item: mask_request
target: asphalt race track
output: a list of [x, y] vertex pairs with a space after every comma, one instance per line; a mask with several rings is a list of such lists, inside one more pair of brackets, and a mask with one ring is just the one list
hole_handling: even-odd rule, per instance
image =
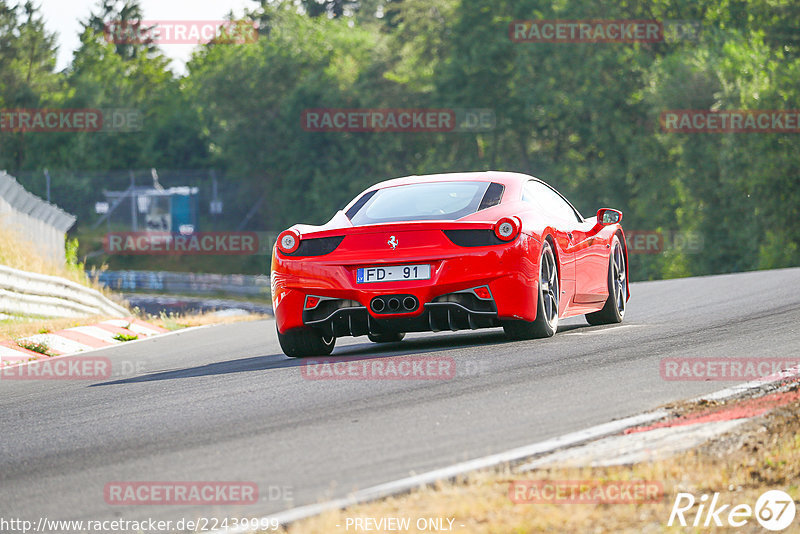
[[[589, 327], [582, 317], [562, 322], [554, 339], [519, 342], [506, 342], [501, 330], [409, 335], [402, 343], [378, 346], [363, 338], [340, 338], [333, 355], [375, 358], [399, 355], [453, 358], [457, 374], [450, 380], [307, 380], [301, 373], [301, 361], [286, 358], [279, 349], [272, 320], [191, 330], [92, 353], [110, 358], [115, 370], [139, 367], [139, 372], [100, 381], [52, 380], [0, 380], [0, 515], [7, 519], [165, 519], [257, 516], [340, 496], [358, 489], [550, 438], [732, 385], [721, 381], [664, 381], [658, 363], [666, 357], [800, 357], [800, 268], [633, 284], [626, 321], [619, 327]], [[261, 490], [258, 505], [205, 507], [157, 505], [113, 506], [104, 502], [104, 486], [115, 481], [213, 481], [253, 481]]]

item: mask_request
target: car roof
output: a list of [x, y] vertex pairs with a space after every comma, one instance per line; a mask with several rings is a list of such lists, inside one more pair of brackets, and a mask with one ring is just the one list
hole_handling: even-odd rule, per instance
[[423, 183], [470, 181], [493, 182], [502, 184], [505, 188], [502, 202], [506, 203], [507, 199], [515, 200], [521, 198], [523, 186], [532, 179], [547, 184], [536, 177], [521, 173], [489, 170], [490, 171], [445, 173], [425, 175], [415, 175], [396, 178], [387, 180], [377, 183], [363, 191], [349, 202], [341, 211], [346, 212], [353, 206], [366, 194], [374, 191], [391, 187]]
[[480, 171], [476, 172], [447, 173], [426, 175], [415, 175], [391, 179], [376, 184], [367, 189], [365, 192], [390, 187], [420, 183], [442, 182], [465, 181], [475, 181], [496, 182], [515, 189], [525, 182], [535, 178], [521, 173], [498, 171]]
[[503, 196], [503, 203], [509, 198], [518, 200], [524, 186], [528, 181], [533, 180], [540, 182], [553, 189], [571, 206], [582, 221], [583, 217], [566, 197], [557, 192], [554, 188], [542, 180], [533, 176], [522, 173], [492, 170], [488, 171], [445, 173], [425, 175], [414, 175], [387, 180], [377, 183], [365, 190], [350, 202], [342, 211], [347, 210], [357, 202], [365, 193], [390, 187], [421, 183], [477, 181], [502, 183], [505, 187], [505, 192]]

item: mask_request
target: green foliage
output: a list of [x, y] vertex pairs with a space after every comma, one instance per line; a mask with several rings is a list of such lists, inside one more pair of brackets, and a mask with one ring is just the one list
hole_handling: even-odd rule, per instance
[[[673, 109], [800, 109], [800, 11], [788, 0], [635, 0], [612, 5], [581, 0], [362, 0], [258, 0], [246, 19], [260, 22], [259, 40], [249, 43], [213, 42], [198, 49], [181, 77], [170, 71], [168, 61], [154, 44], [116, 45], [107, 42], [102, 32], [109, 21], [136, 20], [139, 7], [135, 0], [103, 0], [87, 19], [71, 65], [65, 72], [54, 73], [54, 42], [33, 5], [15, 8], [0, 0], [0, 107], [131, 108], [142, 110], [145, 126], [141, 132], [60, 134], [0, 132], [0, 168], [39, 175], [45, 166], [69, 178], [52, 184], [60, 205], [81, 215], [80, 225], [90, 216], [86, 201], [105, 187], [102, 171], [156, 167], [217, 170], [231, 215], [220, 224], [234, 228], [255, 205], [247, 229], [278, 230], [295, 222], [322, 223], [368, 184], [399, 175], [494, 168], [532, 173], [557, 186], [587, 215], [604, 205], [623, 209], [627, 229], [700, 234], [705, 245], [702, 251], [675, 250], [631, 256], [632, 279], [651, 279], [800, 264], [800, 167], [798, 134], [680, 134], [661, 131], [660, 112]], [[496, 128], [489, 132], [433, 133], [305, 132], [299, 118], [306, 108], [489, 108], [495, 112]], [[684, 39], [654, 43], [513, 43], [508, 36], [509, 22], [523, 19], [651, 19], [689, 22], [696, 31]], [[244, 270], [263, 269], [258, 260], [226, 258]], [[141, 269], [149, 258], [115, 260]], [[199, 267], [178, 257], [168, 267]], [[41, 180], [29, 186], [41, 195]]]
[[44, 342], [36, 342], [25, 340], [17, 340], [17, 345], [27, 350], [38, 353], [43, 355], [50, 356], [49, 351], [49, 346]]
[[75, 238], [66, 240], [65, 245], [65, 252], [66, 264], [71, 267], [82, 267], [78, 260], [78, 253], [79, 243], [77, 238]]

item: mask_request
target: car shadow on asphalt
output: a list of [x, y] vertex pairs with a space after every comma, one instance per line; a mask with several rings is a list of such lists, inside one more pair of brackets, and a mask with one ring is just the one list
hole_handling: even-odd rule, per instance
[[[502, 330], [498, 329], [486, 330], [451, 332], [447, 331], [430, 336], [407, 338], [401, 342], [383, 343], [379, 344], [371, 343], [362, 343], [342, 346], [336, 350], [333, 356], [342, 356], [370, 354], [392, 351], [388, 356], [408, 355], [423, 351], [435, 352], [460, 348], [475, 346], [502, 345], [521, 342], [507, 338]], [[585, 324], [575, 324], [559, 325], [556, 337], [561, 333], [590, 327], [590, 325]], [[526, 342], [542, 342], [546, 340], [531, 340]]]
[[[264, 355], [212, 363], [189, 368], [164, 371], [92, 384], [88, 387], [117, 385], [239, 373], [318, 365], [322, 362], [351, 361], [413, 355], [422, 352], [439, 352], [448, 350], [509, 344], [517, 342], [507, 339], [502, 330], [483, 330], [485, 331], [454, 334], [450, 332], [437, 335], [411, 338], [399, 342], [376, 344], [371, 342], [350, 344], [338, 347], [332, 355], [322, 358], [293, 359], [280, 354]], [[568, 324], [559, 326], [558, 333], [589, 327], [585, 324]], [[531, 342], [541, 342], [546, 340], [532, 340]]]
[[189, 368], [158, 372], [144, 375], [92, 384], [88, 387], [126, 384], [155, 381], [197, 377], [230, 374], [244, 372], [249, 372], [288, 367], [295, 367], [301, 364], [303, 360], [289, 359], [282, 355], [270, 355], [250, 357], [213, 363]]
[[421, 352], [437, 352], [475, 346], [500, 345], [508, 342], [502, 331], [485, 331], [456, 334], [452, 332], [439, 333], [422, 337], [411, 337], [399, 342], [381, 343], [374, 343], [370, 342], [345, 345], [338, 348], [332, 356], [340, 356], [344, 357], [362, 355], [373, 357], [402, 356], [415, 354]]

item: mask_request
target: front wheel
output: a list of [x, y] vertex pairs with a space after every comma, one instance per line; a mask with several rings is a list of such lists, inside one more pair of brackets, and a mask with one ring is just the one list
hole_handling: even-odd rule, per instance
[[613, 324], [622, 322], [625, 313], [627, 297], [627, 287], [625, 257], [624, 251], [619, 238], [615, 235], [613, 239], [608, 271], [608, 282], [609, 296], [603, 308], [597, 312], [586, 314], [586, 320], [591, 325]]
[[336, 339], [334, 336], [326, 337], [317, 330], [310, 328], [298, 328], [287, 332], [283, 334], [278, 330], [278, 340], [283, 351], [287, 356], [297, 358], [317, 356], [325, 356], [330, 354], [334, 348]]
[[531, 322], [522, 320], [509, 320], [503, 322], [503, 327], [507, 336], [513, 339], [525, 339], [544, 338], [553, 336], [557, 329], [559, 316], [559, 287], [558, 272], [553, 251], [548, 241], [544, 241], [539, 264], [539, 281], [537, 291], [537, 312], [535, 320]]

